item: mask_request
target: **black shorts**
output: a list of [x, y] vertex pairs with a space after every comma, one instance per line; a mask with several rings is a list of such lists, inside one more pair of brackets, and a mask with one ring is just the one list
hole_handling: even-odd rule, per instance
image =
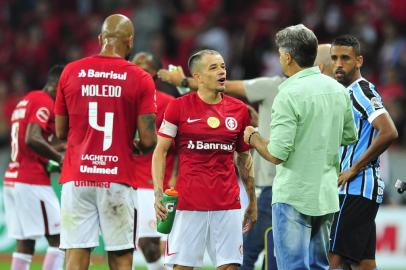
[[345, 195], [340, 195], [340, 211], [335, 214], [330, 237], [330, 252], [337, 254], [352, 263], [358, 263], [362, 260], [369, 259], [375, 259], [376, 239], [376, 233], [375, 218], [379, 208], [379, 204], [374, 201], [361, 197], [363, 196]]

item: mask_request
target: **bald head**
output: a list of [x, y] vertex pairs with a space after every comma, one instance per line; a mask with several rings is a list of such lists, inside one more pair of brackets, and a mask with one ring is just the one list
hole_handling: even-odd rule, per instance
[[129, 53], [133, 46], [134, 27], [130, 19], [124, 15], [118, 14], [114, 14], [107, 17], [104, 21], [102, 26], [101, 33], [99, 37], [101, 45], [103, 46], [103, 50], [105, 50], [105, 46], [111, 46], [115, 49], [120, 49], [125, 51], [124, 56]]
[[320, 69], [322, 73], [328, 76], [333, 77], [332, 62], [330, 54], [331, 44], [319, 44], [318, 47], [317, 55], [314, 64], [314, 66], [319, 66]]
[[103, 23], [101, 33], [103, 39], [108, 38], [125, 38], [123, 39], [129, 38], [134, 35], [134, 27], [132, 23], [129, 18], [123, 15], [119, 14], [114, 14], [109, 16], [108, 16]]

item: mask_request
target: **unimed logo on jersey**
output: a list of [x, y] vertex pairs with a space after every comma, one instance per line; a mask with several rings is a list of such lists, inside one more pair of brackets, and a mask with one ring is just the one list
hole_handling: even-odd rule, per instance
[[127, 74], [127, 72], [121, 73], [117, 73], [113, 71], [106, 72], [104, 71], [97, 71], [93, 69], [89, 69], [87, 70], [81, 69], [79, 73], [78, 74], [78, 78], [103, 78], [117, 80], [126, 80]]
[[190, 139], [187, 145], [187, 149], [204, 150], [219, 150], [232, 151], [234, 147], [234, 144], [217, 143], [213, 142], [209, 142], [197, 141], [194, 142], [191, 140]]

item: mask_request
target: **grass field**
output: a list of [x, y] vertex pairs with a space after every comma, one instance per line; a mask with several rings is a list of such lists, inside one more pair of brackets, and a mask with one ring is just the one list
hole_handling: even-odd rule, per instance
[[[98, 263], [96, 264], [92, 264], [89, 269], [92, 270], [109, 270], [108, 265], [104, 263]], [[42, 263], [40, 262], [33, 262], [31, 265], [30, 270], [42, 270]], [[11, 269], [11, 266], [9, 262], [1, 261], [0, 262], [0, 270], [6, 270]], [[147, 270], [146, 266], [137, 266], [136, 265], [135, 270]], [[378, 268], [381, 270], [405, 270], [405, 268], [390, 269], [386, 268]], [[216, 268], [212, 267], [203, 267], [202, 270], [213, 270]], [[261, 268], [257, 268], [258, 270]]]
[[[106, 261], [106, 258], [102, 256], [92, 256], [93, 260], [91, 263], [89, 270], [109, 270], [109, 268]], [[5, 255], [1, 256], [0, 254], [0, 270], [6, 270], [11, 269], [11, 256], [9, 255]], [[42, 261], [43, 257], [41, 256], [34, 256], [33, 261], [31, 264], [30, 270], [42, 270]], [[406, 267], [398, 268], [384, 268], [380, 267], [379, 270], [406, 270]], [[134, 269], [135, 270], [147, 270], [146, 266], [144, 265], [136, 265]], [[205, 270], [214, 270], [215, 268], [216, 267], [212, 267], [208, 266], [210, 267], [203, 267], [200, 269]], [[256, 270], [260, 270], [261, 268], [256, 266]]]
[[[92, 264], [89, 269], [92, 270], [109, 270], [108, 265], [106, 264]], [[11, 269], [11, 264], [8, 262], [0, 261], [0, 270], [6, 270]], [[30, 270], [42, 270], [42, 263], [40, 262], [33, 262], [31, 265]], [[135, 270], [147, 270], [146, 266], [137, 266], [136, 265]], [[214, 268], [210, 267], [205, 267], [201, 269], [204, 270], [214, 270]]]

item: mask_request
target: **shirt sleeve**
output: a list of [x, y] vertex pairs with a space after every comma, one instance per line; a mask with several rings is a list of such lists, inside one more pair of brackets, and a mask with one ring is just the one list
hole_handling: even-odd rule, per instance
[[28, 123], [34, 123], [38, 124], [41, 128], [41, 129], [46, 130], [51, 117], [52, 105], [48, 102], [42, 102], [41, 100], [35, 99], [36, 100], [32, 100], [30, 111], [31, 112], [28, 121]]
[[246, 144], [244, 141], [244, 131], [246, 127], [250, 125], [250, 117], [249, 113], [248, 108], [247, 106], [244, 106], [244, 111], [242, 119], [242, 126], [238, 135], [238, 140], [236, 148], [237, 153], [238, 152], [244, 152], [249, 150], [250, 149], [250, 145]]
[[139, 110], [139, 115], [155, 113], [157, 112], [156, 99], [156, 92], [155, 85], [153, 81], [151, 76], [149, 74], [145, 74], [141, 79], [140, 89]]
[[349, 95], [346, 93], [344, 93], [346, 100], [346, 109], [344, 115], [344, 124], [342, 138], [341, 145], [348, 145], [352, 144], [356, 142], [358, 138], [353, 116], [352, 107], [351, 101]]
[[56, 98], [54, 108], [54, 113], [57, 115], [62, 115], [64, 116], [68, 114], [66, 102], [65, 98], [64, 87], [66, 85], [67, 69], [68, 68], [65, 68], [62, 73], [58, 83], [57, 90]]
[[367, 118], [371, 124], [375, 118], [382, 114], [386, 112], [385, 108], [384, 108], [382, 100], [378, 93], [375, 90], [373, 85], [366, 81], [362, 80], [357, 84], [358, 89], [354, 89], [353, 94], [353, 102], [356, 109], [361, 112], [365, 118]]
[[167, 107], [164, 114], [164, 118], [158, 132], [158, 135], [168, 138], [172, 138], [176, 137], [178, 128], [179, 122], [180, 111], [178, 103], [178, 99], [175, 99], [170, 102]]
[[272, 77], [264, 77], [248, 80], [244, 80], [243, 82], [247, 100], [251, 103], [263, 101], [264, 100], [270, 98], [274, 99], [278, 91], [278, 85], [284, 80], [278, 76]]
[[272, 109], [272, 118], [271, 125], [270, 138], [268, 146], [268, 150], [271, 154], [273, 156], [281, 160], [285, 161], [288, 159], [290, 152], [292, 152], [294, 148], [294, 144], [296, 131], [298, 123], [297, 115], [295, 112], [294, 99], [290, 96], [282, 91], [278, 95], [275, 99]]

